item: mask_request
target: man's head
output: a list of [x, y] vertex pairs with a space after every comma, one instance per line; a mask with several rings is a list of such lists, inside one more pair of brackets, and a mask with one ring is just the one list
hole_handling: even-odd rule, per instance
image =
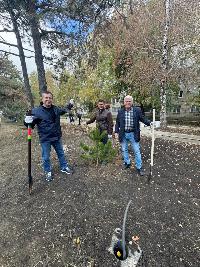
[[47, 92], [42, 93], [42, 98], [43, 106], [47, 108], [50, 108], [52, 104], [53, 100], [53, 94], [49, 91], [45, 91]]
[[124, 103], [125, 109], [131, 109], [131, 108], [133, 104], [133, 100], [132, 96], [128, 95], [124, 98]]
[[99, 110], [103, 110], [105, 107], [105, 101], [101, 99], [98, 101], [98, 102], [97, 106]]

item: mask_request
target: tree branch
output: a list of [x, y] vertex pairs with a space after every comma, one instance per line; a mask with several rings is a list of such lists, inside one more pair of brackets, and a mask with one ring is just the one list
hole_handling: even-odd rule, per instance
[[0, 17], [4, 18], [8, 20], [10, 20], [10, 17], [0, 14]]
[[53, 33], [63, 35], [69, 35], [65, 33], [60, 31], [54, 30], [44, 30], [40, 28], [41, 32], [41, 35], [45, 35], [51, 33]]
[[[18, 56], [20, 55], [12, 52], [11, 52], [0, 49], [0, 52], [4, 52], [6, 54], [10, 54], [16, 56], [20, 57]], [[24, 56], [27, 58], [34, 58], [34, 56]]]
[[0, 32], [14, 32], [14, 29], [10, 30], [6, 28], [4, 28], [0, 30]]
[[[10, 46], [17, 47], [18, 49], [18, 45], [12, 44], [4, 41], [0, 41], [0, 43]], [[24, 48], [22, 49], [33, 53], [35, 52], [26, 48]]]
[[0, 36], [0, 39], [4, 41], [6, 40], [4, 38]]

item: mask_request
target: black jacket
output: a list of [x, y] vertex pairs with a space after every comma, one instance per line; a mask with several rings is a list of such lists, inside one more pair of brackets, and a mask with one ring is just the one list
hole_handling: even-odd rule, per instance
[[[144, 117], [140, 108], [138, 107], [133, 107], [133, 123], [134, 137], [136, 142], [139, 142], [140, 140], [140, 126], [139, 122], [141, 121], [142, 122], [146, 125], [148, 126], [150, 125], [150, 121]], [[119, 110], [117, 115], [115, 129], [115, 133], [118, 133], [119, 135], [119, 141], [122, 142], [125, 134], [125, 109], [123, 108]]]
[[32, 109], [33, 123], [33, 128], [36, 123], [38, 131], [38, 132], [41, 144], [42, 142], [51, 141], [55, 141], [60, 139], [62, 135], [60, 123], [60, 115], [62, 115], [67, 112], [66, 109], [59, 108], [56, 106], [51, 105], [53, 106], [51, 111], [43, 106], [41, 106]]

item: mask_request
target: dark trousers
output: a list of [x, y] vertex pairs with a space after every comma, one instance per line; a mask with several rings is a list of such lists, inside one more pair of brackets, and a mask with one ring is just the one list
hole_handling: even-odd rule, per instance
[[74, 121], [73, 115], [69, 115], [70, 124], [71, 122], [75, 122]]
[[[101, 140], [101, 142], [105, 145], [108, 141], [108, 135], [106, 132], [106, 134]], [[99, 129], [101, 135], [103, 131], [104, 132], [106, 131], [104, 130]]]
[[81, 125], [81, 116], [77, 116], [79, 121], [78, 124], [79, 125]]

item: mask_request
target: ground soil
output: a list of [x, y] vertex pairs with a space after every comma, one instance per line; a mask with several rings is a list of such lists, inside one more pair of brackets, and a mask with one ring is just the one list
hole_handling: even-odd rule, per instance
[[41, 160], [39, 140], [34, 130], [32, 145], [32, 173], [34, 182], [32, 195], [28, 195], [27, 174], [27, 146], [26, 135], [19, 126], [7, 124], [0, 127], [0, 146], [1, 150], [0, 159], [0, 193], [1, 197], [0, 212], [0, 244], [1, 248], [0, 267], [84, 267], [88, 266], [109, 267], [120, 266], [115, 257], [108, 252], [113, 231], [117, 227], [121, 227], [124, 213], [128, 201], [132, 199], [127, 220], [127, 237], [130, 241], [132, 235], [138, 235], [140, 239], [140, 245], [144, 253], [138, 266], [146, 266], [155, 267], [159, 266], [184, 267], [189, 266], [196, 267], [200, 266], [199, 239], [200, 220], [199, 198], [200, 176], [200, 146], [155, 139], [155, 163], [151, 184], [146, 183], [149, 168], [150, 148], [151, 140], [143, 136], [141, 143], [144, 166], [147, 174], [143, 177], [139, 177], [133, 167], [128, 170], [123, 170], [120, 154], [114, 162], [106, 165], [98, 166], [83, 161], [80, 157], [81, 152], [79, 145], [81, 141], [88, 142], [87, 132], [84, 127], [65, 125], [63, 131], [63, 142], [67, 156], [74, 171], [74, 175], [65, 175], [60, 173], [55, 153], [52, 153], [52, 158], [54, 173], [54, 180], [48, 184], [44, 181]]

